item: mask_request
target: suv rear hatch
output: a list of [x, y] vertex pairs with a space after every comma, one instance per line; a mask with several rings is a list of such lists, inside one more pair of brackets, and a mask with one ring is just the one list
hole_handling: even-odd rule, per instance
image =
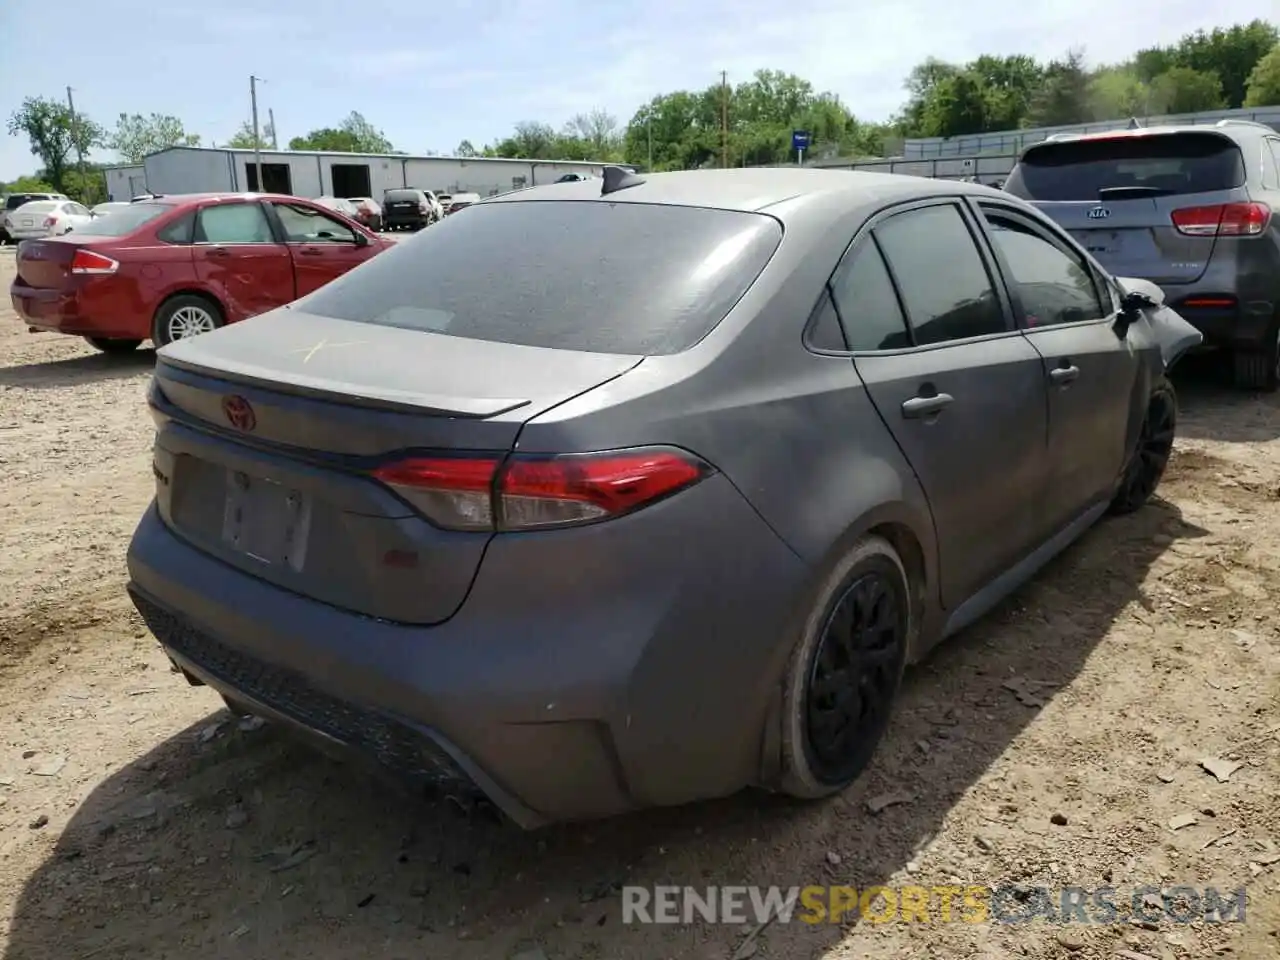
[[1005, 191], [1029, 201], [1065, 228], [1112, 274], [1143, 278], [1159, 284], [1185, 284], [1197, 281], [1208, 267], [1219, 235], [1218, 220], [1232, 216], [1229, 204], [1248, 203], [1244, 161], [1238, 146], [1228, 137], [1212, 131], [1132, 131], [1040, 143], [1027, 149], [1005, 183]]
[[[291, 305], [202, 336], [178, 341], [159, 351], [150, 403], [158, 426], [155, 453], [158, 509], [170, 528], [200, 549], [258, 577], [338, 607], [391, 621], [430, 624], [452, 617], [467, 595], [489, 541], [494, 533], [495, 465], [511, 455], [525, 422], [638, 366], [646, 355], [679, 352], [706, 336], [754, 282], [782, 238], [777, 221], [759, 214], [634, 203], [489, 203], [389, 250]], [[449, 489], [429, 482], [408, 489], [405, 466], [449, 475]], [[599, 252], [584, 262], [581, 248]]]
[[383, 205], [384, 217], [395, 220], [407, 219], [411, 220], [420, 218], [422, 214], [422, 206], [427, 203], [426, 199], [416, 191], [410, 190], [392, 190], [385, 195]]

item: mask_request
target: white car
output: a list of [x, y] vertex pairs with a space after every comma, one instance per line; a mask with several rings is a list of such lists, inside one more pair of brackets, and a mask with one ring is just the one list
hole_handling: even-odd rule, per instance
[[37, 239], [65, 234], [92, 221], [94, 217], [86, 207], [72, 200], [40, 200], [30, 202], [8, 213], [5, 225], [6, 232], [15, 240]]

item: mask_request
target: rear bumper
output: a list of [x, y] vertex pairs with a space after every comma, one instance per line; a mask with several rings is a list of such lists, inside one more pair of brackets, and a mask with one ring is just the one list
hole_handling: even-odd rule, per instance
[[[215, 689], [370, 758], [412, 781], [451, 788], [470, 783], [524, 828], [730, 794], [759, 779], [765, 722], [787, 651], [785, 626], [806, 580], [806, 568], [755, 514], [725, 479], [715, 476], [687, 493], [645, 511], [644, 524], [576, 539], [574, 531], [495, 538], [466, 603], [452, 619], [435, 627], [412, 627], [361, 617], [280, 589], [201, 553], [168, 529], [153, 506], [138, 526], [129, 550], [130, 594], [174, 662]], [[617, 563], [598, 563], [589, 541], [602, 541]], [[689, 515], [710, 513], [715, 534]], [[625, 527], [636, 516], [591, 529]]]
[[1270, 301], [1258, 301], [1221, 307], [1189, 305], [1184, 302], [1173, 301], [1169, 304], [1179, 315], [1203, 334], [1205, 345], [1239, 349], [1257, 349], [1274, 342], [1277, 305]]
[[30, 327], [40, 331], [60, 333], [77, 336], [132, 338], [138, 335], [134, 330], [139, 324], [122, 323], [118, 320], [103, 318], [87, 310], [83, 295], [76, 289], [65, 290], [28, 287], [14, 283], [10, 289], [12, 307], [20, 319]]

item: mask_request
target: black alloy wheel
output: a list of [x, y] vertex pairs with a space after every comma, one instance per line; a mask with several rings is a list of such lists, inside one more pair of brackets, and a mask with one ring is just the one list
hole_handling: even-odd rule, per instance
[[1176, 432], [1177, 411], [1176, 396], [1168, 383], [1161, 383], [1151, 396], [1136, 448], [1127, 466], [1119, 489], [1112, 505], [1112, 512], [1120, 514], [1133, 512], [1145, 504], [1155, 492], [1162, 478], [1171, 454]]
[[812, 654], [805, 700], [805, 748], [815, 778], [832, 786], [849, 782], [863, 770], [888, 722], [901, 677], [908, 627], [907, 600], [899, 579], [877, 570], [863, 570], [835, 598]]

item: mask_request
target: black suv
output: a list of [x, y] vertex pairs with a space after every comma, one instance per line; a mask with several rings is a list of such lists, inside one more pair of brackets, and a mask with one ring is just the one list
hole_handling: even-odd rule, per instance
[[1005, 191], [1033, 203], [1065, 228], [1112, 274], [1150, 280], [1164, 289], [1168, 304], [1205, 334], [1205, 343], [1231, 352], [1235, 382], [1240, 388], [1274, 391], [1280, 383], [1280, 132], [1263, 124], [1241, 120], [1223, 120], [1214, 125], [1140, 128], [1082, 135], [1059, 135], [1026, 148], [1004, 185]]
[[417, 230], [430, 225], [438, 219], [437, 208], [433, 195], [428, 191], [411, 188], [386, 190], [384, 197], [383, 207], [383, 226], [385, 230], [391, 231], [403, 228]]

